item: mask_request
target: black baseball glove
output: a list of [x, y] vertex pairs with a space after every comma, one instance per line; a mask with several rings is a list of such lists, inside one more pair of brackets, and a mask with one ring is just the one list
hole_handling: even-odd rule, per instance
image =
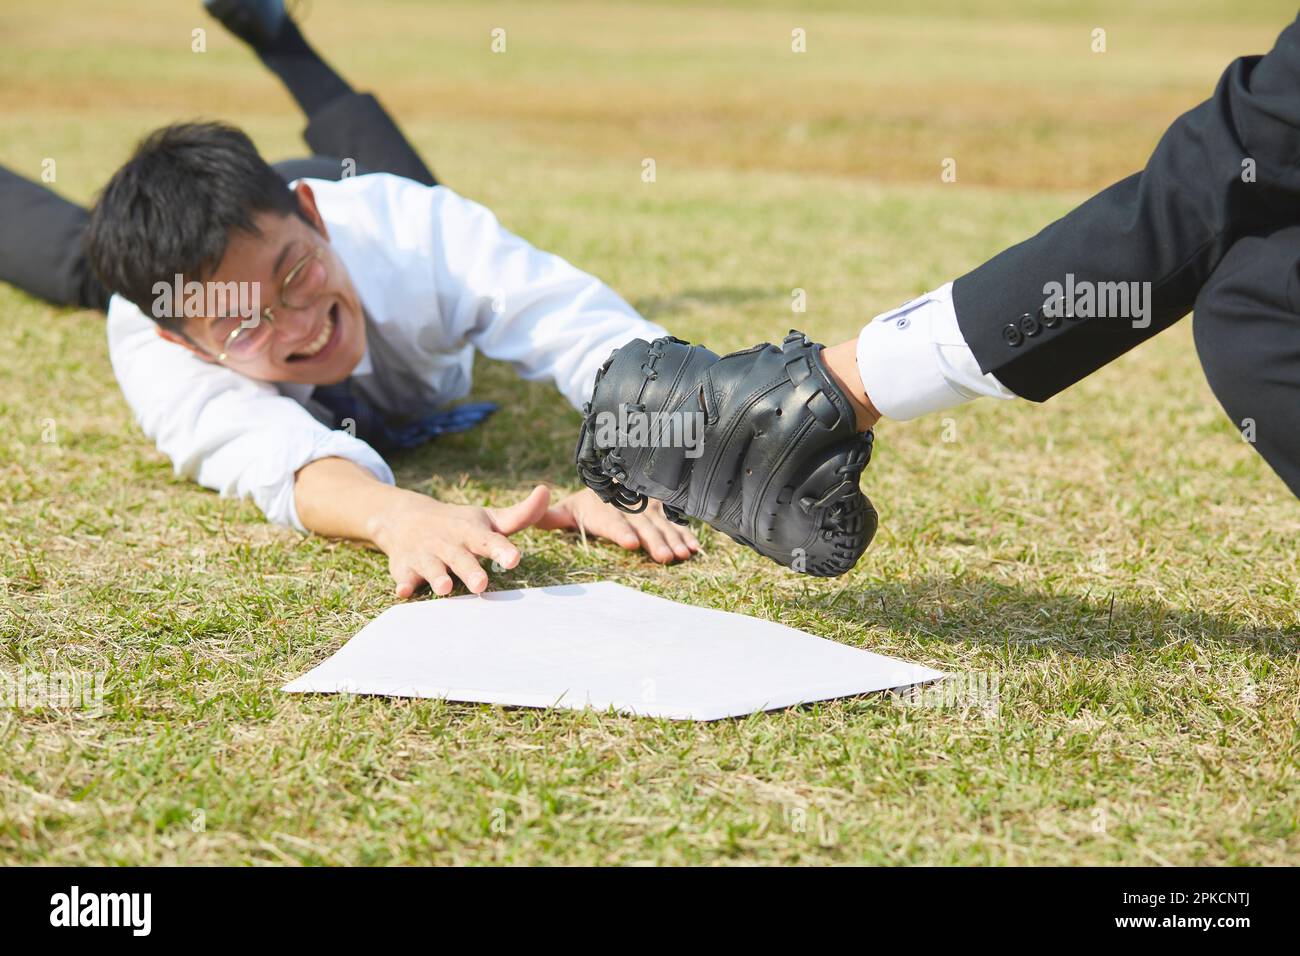
[[817, 576], [837, 576], [854, 567], [877, 529], [877, 512], [859, 488], [859, 476], [871, 457], [873, 434], [856, 432], [853, 407], [825, 368], [820, 346], [794, 330], [780, 345], [763, 344], [721, 358], [707, 349], [670, 337], [632, 341], [615, 351], [598, 372], [592, 399], [586, 406], [575, 458], [581, 479], [603, 499], [632, 514], [645, 509], [648, 497], [660, 500], [670, 519], [683, 524], [687, 516], [698, 518], [780, 564]]

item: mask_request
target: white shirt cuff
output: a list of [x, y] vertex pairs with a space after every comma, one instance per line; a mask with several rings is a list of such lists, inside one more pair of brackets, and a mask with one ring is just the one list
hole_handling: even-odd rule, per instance
[[860, 333], [857, 348], [858, 369], [867, 395], [884, 418], [908, 420], [965, 403], [977, 397], [1015, 398], [993, 375], [982, 373], [960, 330], [951, 299], [951, 282], [873, 319]]
[[255, 489], [252, 496], [268, 519], [274, 523], [289, 526], [300, 532], [308, 533], [297, 512], [295, 490], [297, 472], [308, 464], [324, 458], [335, 457], [348, 460], [366, 469], [379, 481], [390, 485], [395, 484], [395, 478], [388, 463], [368, 444], [341, 430], [334, 430], [321, 434], [312, 435], [308, 446], [287, 451], [285, 458], [279, 465], [287, 470], [287, 477]]

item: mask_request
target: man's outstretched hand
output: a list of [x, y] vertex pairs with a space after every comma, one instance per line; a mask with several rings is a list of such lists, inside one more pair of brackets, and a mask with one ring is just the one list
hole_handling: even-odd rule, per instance
[[419, 493], [385, 484], [351, 461], [327, 457], [304, 466], [295, 477], [295, 503], [303, 526], [322, 535], [367, 541], [387, 555], [398, 598], [410, 598], [425, 582], [437, 596], [451, 593], [456, 577], [473, 593], [482, 593], [488, 585], [488, 573], [479, 561], [487, 557], [500, 569], [514, 568], [522, 555], [509, 536], [530, 527], [551, 530], [576, 531], [615, 542], [628, 549], [643, 548], [654, 560], [664, 563], [691, 557], [700, 547], [692, 532], [668, 521], [657, 501], [641, 515], [629, 516], [602, 502], [588, 489], [570, 496], [552, 506], [548, 487], [538, 485], [523, 499], [504, 507], [482, 507], [442, 502]]
[[644, 549], [655, 562], [666, 563], [691, 558], [700, 548], [699, 541], [689, 528], [670, 522], [659, 501], [651, 501], [644, 512], [634, 515], [628, 514], [603, 501], [589, 488], [564, 499], [549, 509], [537, 524], [539, 528], [549, 530], [578, 531], [611, 541], [629, 550]]
[[500, 569], [511, 569], [518, 565], [522, 555], [509, 536], [533, 526], [543, 530], [582, 531], [591, 536], [607, 539], [631, 550], [642, 548], [659, 563], [688, 559], [699, 549], [699, 542], [689, 530], [670, 523], [657, 502], [642, 515], [628, 516], [602, 501], [588, 489], [568, 497], [551, 507], [549, 489], [539, 484], [526, 498], [506, 507], [480, 507], [445, 503], [416, 493], [377, 532], [373, 542], [387, 554], [398, 598], [410, 598], [425, 581], [436, 595], [449, 595], [454, 587], [453, 574], [473, 593], [482, 593], [488, 585], [488, 574], [478, 559], [488, 558]]
[[389, 557], [389, 567], [399, 598], [410, 597], [426, 582], [436, 595], [448, 595], [454, 587], [453, 574], [474, 594], [485, 591], [489, 578], [478, 559], [486, 557], [505, 570], [517, 566], [522, 555], [509, 536], [537, 523], [546, 514], [549, 503], [549, 489], [539, 485], [524, 499], [510, 506], [489, 508], [445, 503], [415, 492], [406, 492], [372, 521], [366, 536]]

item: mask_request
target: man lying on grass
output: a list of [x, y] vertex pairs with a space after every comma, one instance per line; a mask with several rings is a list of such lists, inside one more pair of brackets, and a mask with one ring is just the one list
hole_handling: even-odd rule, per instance
[[[523, 528], [583, 529], [664, 562], [688, 558], [700, 548], [694, 535], [655, 501], [624, 513], [586, 490], [551, 507], [545, 487], [503, 510], [449, 505], [396, 487], [383, 454], [417, 446], [442, 433], [472, 427], [492, 409], [481, 403], [438, 409], [468, 394], [473, 351], [511, 362], [526, 379], [550, 377], [575, 407], [586, 403], [604, 357], [628, 342], [659, 338], [664, 330], [644, 320], [602, 283], [501, 229], [491, 212], [446, 190], [373, 95], [359, 93], [312, 48], [280, 0], [205, 0], [206, 8], [276, 75], [304, 113], [310, 158], [267, 165], [242, 132], [216, 123], [169, 126], [149, 136], [107, 186], [93, 215], [41, 184], [0, 166], [0, 279], [57, 304], [107, 311], [111, 361], [128, 402], [144, 430], [187, 476], [226, 495], [252, 497], [273, 522], [372, 543], [387, 553], [399, 596], [408, 597], [423, 583], [446, 595], [457, 576], [475, 593], [488, 585], [479, 557], [513, 568], [521, 556], [507, 536]], [[796, 439], [804, 413], [769, 433], [766, 446], [780, 448], [735, 493], [762, 482], [781, 506], [764, 517], [784, 542], [799, 542], [812, 573], [839, 573], [860, 555], [876, 524], [855, 483], [867, 453], [850, 423], [842, 370], [832, 382], [816, 348], [801, 346], [808, 371], [793, 388], [791, 400], [820, 419], [839, 407], [840, 430], [819, 427], [814, 440]], [[742, 446], [761, 432], [740, 394], [737, 423], [719, 449]], [[693, 426], [704, 416], [699, 406], [674, 414]], [[703, 453], [697, 441], [681, 454]]]
[[614, 347], [664, 334], [599, 281], [504, 230], [488, 210], [443, 188], [384, 173], [289, 183], [259, 156], [243, 132], [216, 123], [167, 126], [148, 137], [109, 182], [91, 216], [86, 242], [92, 267], [109, 292], [108, 331], [113, 368], [139, 424], [182, 473], [226, 495], [253, 498], [270, 520], [302, 530], [369, 542], [386, 553], [399, 597], [409, 597], [425, 582], [440, 596], [453, 590], [453, 575], [476, 593], [489, 583], [480, 557], [511, 569], [521, 558], [509, 535], [527, 527], [577, 529], [648, 553], [659, 562], [689, 558], [700, 546], [689, 530], [668, 521], [659, 507], [628, 516], [584, 490], [551, 507], [545, 486], [507, 508], [453, 505], [398, 487], [382, 454], [415, 446], [440, 433], [472, 426], [489, 408], [438, 409], [469, 394], [473, 352], [510, 362], [525, 379], [550, 378], [576, 408], [588, 398], [598, 368]]

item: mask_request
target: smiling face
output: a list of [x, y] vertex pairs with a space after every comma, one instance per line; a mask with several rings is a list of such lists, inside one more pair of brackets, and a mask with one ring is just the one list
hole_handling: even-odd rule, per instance
[[[202, 280], [208, 284], [256, 283], [262, 307], [270, 310], [271, 322], [239, 331], [245, 348], [229, 347], [230, 332], [242, 324], [235, 313], [186, 318], [183, 336], [159, 326], [159, 335], [184, 346], [209, 361], [217, 361], [249, 377], [268, 382], [331, 384], [347, 379], [365, 351], [365, 325], [361, 303], [344, 266], [329, 244], [328, 232], [318, 212], [310, 187], [301, 182], [295, 190], [304, 218], [265, 211], [253, 218], [257, 233], [233, 231], [217, 268]], [[257, 343], [250, 354], [245, 345], [250, 339]]]

